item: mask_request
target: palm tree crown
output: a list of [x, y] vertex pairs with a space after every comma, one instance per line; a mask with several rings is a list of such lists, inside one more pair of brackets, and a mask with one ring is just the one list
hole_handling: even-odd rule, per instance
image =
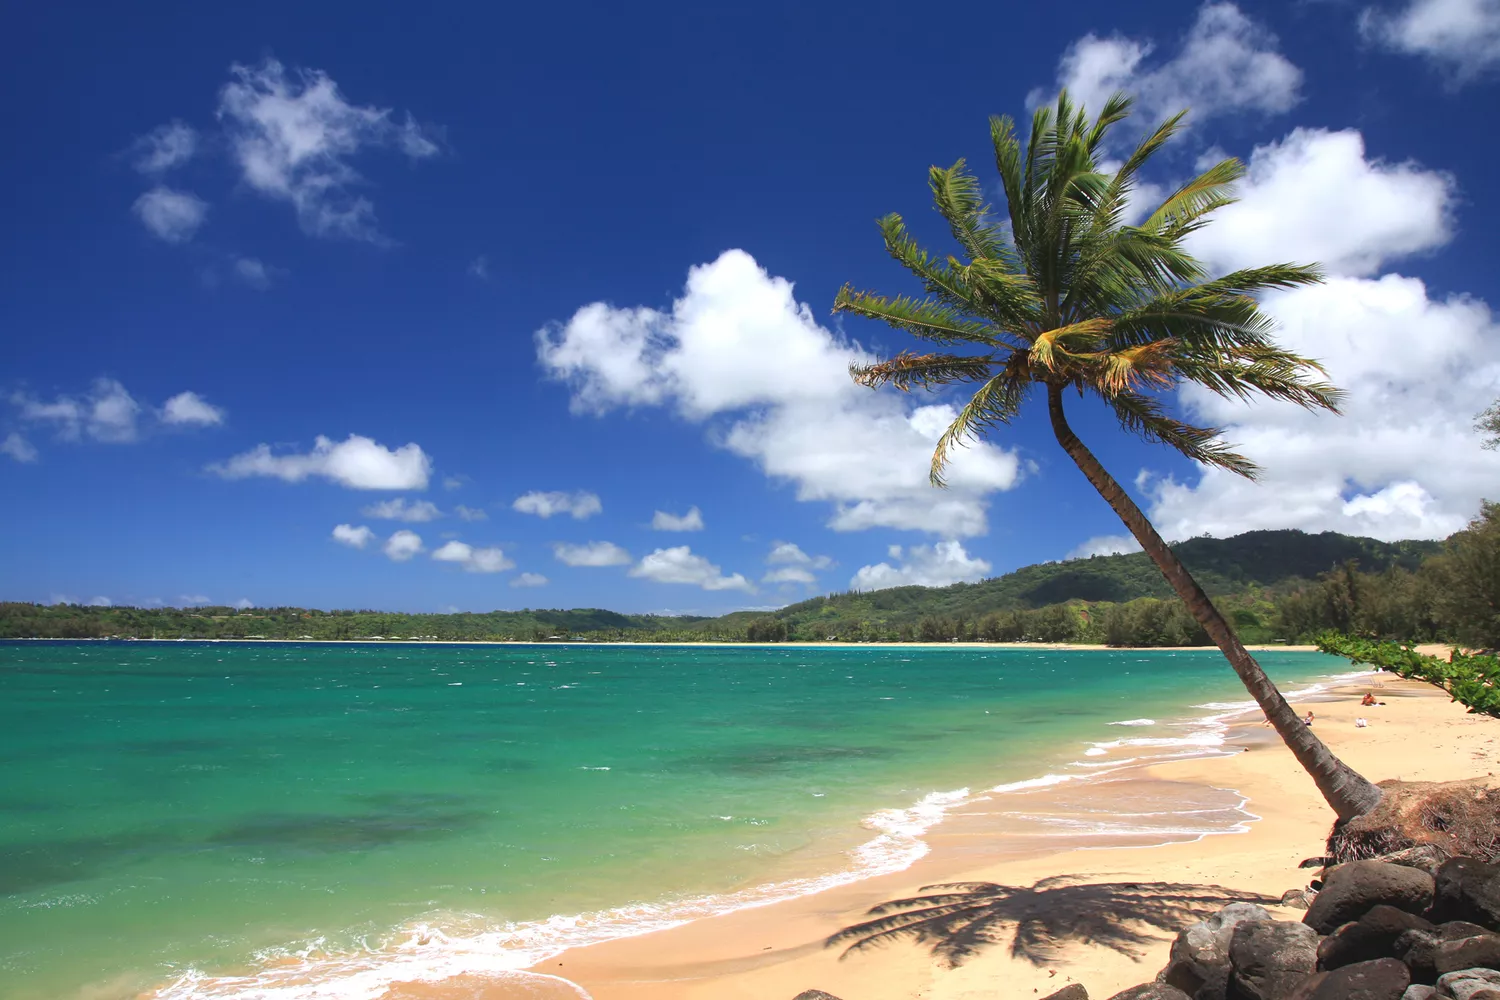
[[1218, 428], [1185, 422], [1167, 411], [1163, 394], [1191, 382], [1227, 397], [1263, 396], [1336, 412], [1341, 392], [1323, 380], [1320, 364], [1282, 349], [1272, 339], [1274, 324], [1258, 305], [1256, 293], [1321, 281], [1317, 267], [1287, 263], [1241, 270], [1216, 278], [1186, 250], [1186, 241], [1217, 209], [1231, 202], [1231, 186], [1245, 172], [1238, 160], [1225, 159], [1178, 189], [1140, 222], [1129, 225], [1132, 192], [1142, 165], [1182, 128], [1183, 113], [1158, 126], [1113, 172], [1103, 167], [1103, 143], [1111, 127], [1128, 115], [1129, 99], [1115, 95], [1093, 122], [1063, 94], [1052, 108], [1038, 108], [1024, 149], [1010, 118], [993, 118], [990, 131], [1009, 212], [1008, 222], [993, 217], [964, 161], [929, 171], [934, 200], [965, 256], [940, 260], [916, 245], [898, 214], [879, 221], [888, 252], [923, 282], [927, 298], [889, 297], [842, 288], [834, 309], [872, 318], [954, 350], [901, 355], [850, 371], [862, 385], [930, 388], [955, 383], [980, 383], [935, 447], [930, 477], [941, 487], [943, 468], [953, 447], [1015, 417], [1032, 386], [1044, 386], [1053, 431], [1060, 445], [1120, 518], [1223, 654], [1342, 821], [1366, 812], [1379, 801], [1381, 790], [1340, 762], [1299, 718], [1151, 522], [1069, 426], [1063, 396], [1070, 388], [1102, 399], [1128, 431], [1167, 445], [1195, 461], [1253, 478], [1257, 466], [1222, 442]]
[[1317, 267], [1283, 263], [1211, 277], [1184, 245], [1213, 211], [1231, 202], [1230, 187], [1245, 171], [1238, 159], [1225, 159], [1177, 189], [1140, 223], [1127, 225], [1139, 170], [1182, 126], [1184, 114], [1174, 116], [1148, 135], [1113, 173], [1102, 168], [1102, 145], [1112, 126], [1127, 116], [1130, 101], [1117, 94], [1093, 122], [1063, 94], [1054, 107], [1038, 108], [1024, 149], [1010, 117], [992, 118], [991, 135], [1009, 212], [1008, 221], [992, 214], [964, 161], [929, 171], [934, 201], [965, 256], [940, 259], [917, 246], [897, 213], [879, 220], [888, 253], [920, 279], [929, 298], [889, 297], [842, 288], [834, 309], [880, 320], [937, 345], [977, 347], [978, 353], [902, 353], [886, 361], [852, 369], [856, 380], [867, 386], [928, 387], [957, 382], [983, 382], [942, 438], [933, 457], [932, 479], [941, 486], [943, 467], [953, 446], [993, 425], [1011, 421], [1034, 384], [1075, 388], [1103, 399], [1127, 430], [1172, 447], [1189, 458], [1253, 478], [1258, 468], [1219, 439], [1219, 429], [1191, 424], [1168, 414], [1158, 395], [1183, 382], [1194, 382], [1222, 395], [1263, 395], [1336, 411], [1342, 392], [1317, 378], [1325, 373], [1317, 362], [1285, 351], [1272, 341], [1273, 322], [1260, 310], [1255, 293], [1321, 281]]

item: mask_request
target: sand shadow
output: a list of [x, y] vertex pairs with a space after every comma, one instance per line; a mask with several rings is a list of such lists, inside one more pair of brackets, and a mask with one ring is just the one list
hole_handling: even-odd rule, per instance
[[1083, 877], [1062, 875], [1040, 880], [1029, 888], [982, 882], [939, 884], [922, 887], [924, 895], [881, 903], [867, 912], [873, 918], [842, 930], [825, 941], [825, 947], [846, 946], [841, 959], [860, 951], [906, 939], [929, 946], [934, 957], [955, 968], [984, 949], [1009, 942], [1010, 955], [1040, 966], [1057, 959], [1066, 944], [1098, 945], [1137, 959], [1163, 932], [1172, 933], [1232, 902], [1277, 903], [1277, 899], [1218, 886], [1155, 882], [1083, 882]]

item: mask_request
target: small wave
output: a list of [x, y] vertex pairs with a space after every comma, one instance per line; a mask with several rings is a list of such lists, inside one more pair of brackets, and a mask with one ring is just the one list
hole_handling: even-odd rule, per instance
[[1134, 727], [1151, 726], [1156, 725], [1156, 721], [1148, 718], [1135, 719], [1112, 722], [1108, 725]]

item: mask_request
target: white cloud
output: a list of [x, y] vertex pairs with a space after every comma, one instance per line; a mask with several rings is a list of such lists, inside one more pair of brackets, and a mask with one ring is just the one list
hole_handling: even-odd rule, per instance
[[464, 484], [464, 478], [457, 476], [448, 476], [443, 479], [442, 484], [443, 488], [450, 491], [460, 489]]
[[918, 545], [905, 548], [896, 544], [890, 547], [888, 556], [897, 563], [885, 562], [861, 567], [850, 581], [851, 589], [866, 591], [913, 585], [941, 587], [960, 582], [972, 582], [983, 578], [991, 570], [991, 563], [969, 555], [958, 540], [937, 541], [933, 546]]
[[88, 605], [96, 607], [109, 607], [113, 606], [113, 601], [108, 596], [95, 596], [89, 600]]
[[467, 270], [467, 274], [486, 281], [490, 278], [489, 261], [487, 255], [480, 255], [468, 264]]
[[811, 585], [817, 581], [813, 571], [825, 570], [835, 564], [827, 555], [811, 556], [794, 543], [777, 541], [773, 543], [765, 562], [774, 567], [761, 578], [763, 583], [795, 583]]
[[178, 120], [158, 127], [132, 144], [133, 165], [139, 172], [149, 175], [159, 174], [185, 163], [193, 157], [198, 148], [198, 133], [192, 128]]
[[414, 161], [438, 154], [438, 147], [409, 116], [402, 124], [393, 120], [391, 110], [348, 103], [328, 74], [313, 69], [288, 73], [280, 63], [269, 58], [257, 67], [236, 65], [231, 68], [232, 80], [221, 90], [218, 114], [229, 136], [232, 152], [246, 185], [266, 196], [292, 204], [302, 230], [314, 236], [351, 238], [377, 243], [389, 243], [377, 230], [373, 203], [351, 191], [364, 181], [348, 161], [363, 148], [392, 145]]
[[811, 585], [816, 583], [816, 578], [812, 572], [801, 566], [783, 566], [767, 572], [762, 578], [762, 582], [770, 584], [783, 583], [793, 583]]
[[1495, 0], [1413, 0], [1394, 15], [1368, 8], [1361, 17], [1361, 28], [1366, 37], [1400, 52], [1426, 57], [1453, 74], [1457, 82], [1465, 82], [1500, 64], [1500, 3]]
[[82, 399], [62, 395], [48, 404], [22, 393], [12, 395], [12, 402], [19, 407], [21, 418], [26, 421], [53, 425], [63, 439], [77, 441], [85, 435], [97, 441], [113, 443], [130, 443], [138, 438], [137, 420], [141, 407], [120, 382], [105, 377], [95, 380], [87, 397]]
[[431, 467], [430, 459], [415, 442], [390, 450], [367, 437], [352, 434], [344, 441], [338, 443], [319, 435], [311, 453], [275, 455], [267, 444], [262, 444], [227, 461], [209, 466], [207, 470], [227, 479], [238, 479], [258, 476], [279, 478], [289, 482], [299, 482], [311, 476], [318, 476], [352, 489], [418, 490], [426, 488]]
[[700, 531], [704, 529], [704, 523], [701, 512], [697, 506], [692, 506], [684, 515], [675, 515], [659, 510], [655, 511], [652, 521], [652, 528], [659, 531], [680, 532]]
[[1330, 530], [1385, 539], [1442, 537], [1463, 526], [1500, 479], [1500, 454], [1481, 449], [1482, 434], [1473, 428], [1475, 415], [1500, 396], [1500, 326], [1484, 303], [1461, 295], [1433, 301], [1421, 280], [1390, 274], [1377, 279], [1337, 278], [1324, 285], [1267, 295], [1264, 307], [1283, 324], [1280, 338], [1291, 350], [1323, 359], [1332, 381], [1348, 391], [1344, 417], [1310, 413], [1279, 402], [1232, 403], [1196, 388], [1182, 391], [1182, 400], [1198, 417], [1225, 426], [1225, 437], [1265, 469], [1258, 485], [1208, 469], [1191, 485], [1168, 479], [1147, 482], [1152, 517], [1167, 538], [1180, 539], [1207, 533], [1220, 537], [1260, 527]]
[[365, 516], [380, 519], [419, 523], [428, 522], [444, 516], [438, 507], [431, 502], [424, 500], [409, 502], [404, 498], [399, 497], [367, 506], [361, 511]]
[[35, 463], [39, 457], [37, 449], [19, 433], [10, 432], [0, 444], [0, 452], [21, 463]]
[[180, 607], [186, 607], [208, 605], [213, 603], [210, 597], [201, 594], [195, 595], [186, 595], [179, 595], [178, 601]]
[[514, 563], [506, 557], [499, 547], [476, 548], [457, 540], [449, 541], [432, 553], [433, 560], [456, 563], [462, 566], [467, 572], [482, 573], [496, 573], [513, 567]]
[[334, 540], [354, 548], [363, 549], [374, 539], [374, 532], [365, 525], [355, 526], [345, 523], [334, 527], [331, 536]]
[[511, 508], [518, 512], [536, 515], [546, 519], [558, 514], [568, 514], [579, 521], [602, 512], [602, 504], [598, 496], [585, 490], [572, 493], [532, 491], [518, 498], [513, 503]]
[[404, 562], [425, 550], [421, 538], [417, 533], [403, 529], [397, 531], [390, 536], [383, 548], [384, 553], [393, 561]]
[[753, 593], [756, 588], [739, 573], [725, 576], [717, 565], [711, 564], [706, 558], [692, 553], [690, 547], [684, 545], [670, 548], [658, 549], [642, 558], [640, 562], [629, 571], [630, 576], [665, 583], [696, 585], [707, 591], [717, 591], [735, 589]]
[[473, 522], [488, 520], [488, 515], [485, 510], [478, 508], [472, 508], [461, 504], [455, 506], [454, 511], [459, 518], [467, 522]]
[[730, 250], [711, 263], [691, 268], [683, 296], [666, 312], [648, 308], [618, 309], [599, 302], [580, 308], [566, 324], [537, 331], [538, 360], [551, 375], [571, 384], [573, 412], [602, 414], [618, 407], [671, 406], [688, 421], [703, 422], [718, 418], [709, 435], [719, 445], [758, 464], [769, 477], [794, 483], [798, 500], [832, 503], [831, 527], [842, 531], [882, 525], [952, 535], [976, 535], [985, 531], [986, 494], [1013, 487], [1021, 475], [1017, 456], [988, 443], [972, 443], [954, 456], [947, 492], [933, 489], [926, 480], [933, 445], [957, 412], [947, 404], [916, 406], [903, 393], [875, 393], [854, 385], [847, 374], [850, 361], [873, 361], [873, 354], [818, 325], [810, 309], [794, 300], [792, 283], [769, 275], [744, 251]]
[[[1095, 114], [1115, 91], [1123, 90], [1135, 97], [1142, 126], [1187, 108], [1198, 121], [1219, 114], [1250, 111], [1285, 112], [1299, 102], [1302, 71], [1277, 51], [1278, 39], [1266, 29], [1247, 18], [1234, 3], [1221, 2], [1202, 5], [1176, 56], [1152, 65], [1153, 43], [1114, 36], [1103, 38], [1091, 33], [1070, 45], [1059, 62], [1057, 85]], [[1027, 97], [1031, 106], [1051, 100], [1051, 95], [1039, 88]]]
[[524, 572], [511, 579], [510, 586], [515, 587], [537, 587], [546, 585], [549, 581], [544, 575], [531, 572]]
[[566, 565], [596, 567], [623, 565], [631, 562], [631, 555], [623, 548], [608, 541], [599, 541], [582, 544], [554, 543], [553, 548], [555, 557]]
[[283, 273], [255, 258], [240, 257], [233, 260], [232, 269], [233, 276], [244, 285], [257, 290], [266, 290], [271, 286], [273, 277]]
[[256, 607], [255, 603], [247, 598], [241, 598], [233, 602], [231, 606], [239, 610], [246, 610]]
[[208, 426], [221, 424], [225, 416], [224, 410], [209, 403], [195, 392], [184, 391], [168, 399], [161, 409], [161, 418], [164, 423], [176, 425], [195, 425]]
[[1409, 163], [1392, 164], [1366, 158], [1362, 134], [1355, 130], [1335, 131], [1297, 128], [1280, 141], [1255, 148], [1248, 162], [1248, 176], [1238, 185], [1237, 202], [1216, 212], [1211, 223], [1190, 237], [1189, 249], [1215, 269], [1224, 271], [1280, 261], [1317, 262], [1334, 274], [1369, 275], [1389, 260], [1441, 246], [1452, 236], [1451, 211], [1456, 194], [1452, 177]]
[[1140, 551], [1140, 546], [1133, 536], [1127, 534], [1095, 536], [1078, 545], [1064, 556], [1064, 560], [1085, 559], [1094, 556], [1112, 555]]
[[180, 192], [164, 186], [159, 186], [143, 194], [134, 202], [132, 209], [145, 227], [154, 235], [166, 242], [177, 244], [190, 241], [206, 219], [208, 204], [190, 192]]

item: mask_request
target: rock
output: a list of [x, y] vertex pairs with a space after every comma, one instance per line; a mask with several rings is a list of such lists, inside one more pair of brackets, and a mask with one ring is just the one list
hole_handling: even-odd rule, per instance
[[1381, 903], [1372, 908], [1357, 921], [1343, 925], [1318, 945], [1318, 968], [1326, 971], [1361, 962], [1399, 956], [1395, 948], [1396, 941], [1407, 931], [1435, 931], [1432, 924], [1420, 917]]
[[1042, 999], [1044, 1000], [1088, 1000], [1088, 995], [1084, 986], [1079, 983], [1071, 983]]
[[1440, 976], [1437, 983], [1437, 993], [1439, 997], [1460, 1000], [1476, 1000], [1476, 994], [1486, 991], [1500, 991], [1500, 971], [1484, 968], [1473, 968], [1451, 972]]
[[1138, 985], [1122, 991], [1114, 995], [1110, 1000], [1192, 1000], [1186, 993], [1164, 982], [1153, 982]]
[[1308, 908], [1312, 900], [1316, 896], [1316, 892], [1308, 889], [1294, 889], [1284, 892], [1280, 900], [1282, 905], [1304, 910]]
[[1417, 984], [1413, 984], [1403, 993], [1402, 1000], [1432, 1000], [1436, 995], [1436, 987], [1432, 985]]
[[1305, 859], [1299, 863], [1298, 869], [1322, 868], [1332, 863], [1334, 859], [1327, 857], [1314, 857]]
[[1462, 921], [1453, 921], [1441, 925], [1430, 931], [1415, 929], [1403, 933], [1394, 941], [1391, 953], [1407, 964], [1416, 983], [1435, 983], [1438, 975], [1437, 958], [1440, 946], [1447, 941], [1454, 941], [1488, 933], [1480, 926]]
[[1500, 935], [1488, 933], [1452, 940], [1441, 941], [1437, 948], [1434, 965], [1438, 975], [1461, 970], [1482, 967], [1500, 970]]
[[1284, 1000], [1310, 1000], [1317, 989], [1327, 978], [1330, 973], [1320, 972], [1305, 978]]
[[[839, 998], [820, 990], [810, 989], [798, 994], [793, 1000], [839, 1000]], [[1051, 996], [1057, 996], [1060, 994], [1054, 994]], [[1048, 1000], [1052, 1000], [1049, 996]]]
[[1229, 951], [1231, 970], [1228, 980], [1227, 996], [1232, 1000], [1282, 1000], [1295, 989], [1302, 980], [1316, 971], [1318, 935], [1310, 926], [1302, 923], [1278, 921], [1255, 921], [1242, 923], [1235, 928], [1230, 938]]
[[1378, 960], [1356, 963], [1331, 971], [1312, 993], [1309, 1000], [1401, 1000], [1410, 983], [1409, 973], [1405, 965], [1393, 958], [1383, 958]]
[[1182, 930], [1173, 941], [1168, 964], [1157, 977], [1157, 981], [1173, 986], [1198, 1000], [1225, 1000], [1230, 967], [1229, 942], [1235, 927], [1245, 922], [1270, 921], [1272, 916], [1264, 907], [1249, 903], [1234, 903], [1221, 908], [1217, 913]]
[[1431, 918], [1436, 922], [1459, 920], [1471, 921], [1494, 931], [1500, 931], [1500, 864], [1490, 864], [1471, 858], [1454, 858], [1441, 865], [1435, 878], [1435, 890]]
[[1376, 859], [1387, 863], [1407, 866], [1424, 871], [1430, 875], [1435, 875], [1440, 866], [1450, 858], [1449, 853], [1440, 846], [1433, 844], [1422, 844], [1417, 846], [1382, 855]]
[[1385, 904], [1412, 913], [1422, 914], [1432, 904], [1434, 878], [1414, 868], [1375, 861], [1354, 861], [1336, 867], [1328, 874], [1323, 887], [1309, 907], [1304, 923], [1323, 934], [1330, 933], [1342, 924], [1359, 918], [1376, 905]]

